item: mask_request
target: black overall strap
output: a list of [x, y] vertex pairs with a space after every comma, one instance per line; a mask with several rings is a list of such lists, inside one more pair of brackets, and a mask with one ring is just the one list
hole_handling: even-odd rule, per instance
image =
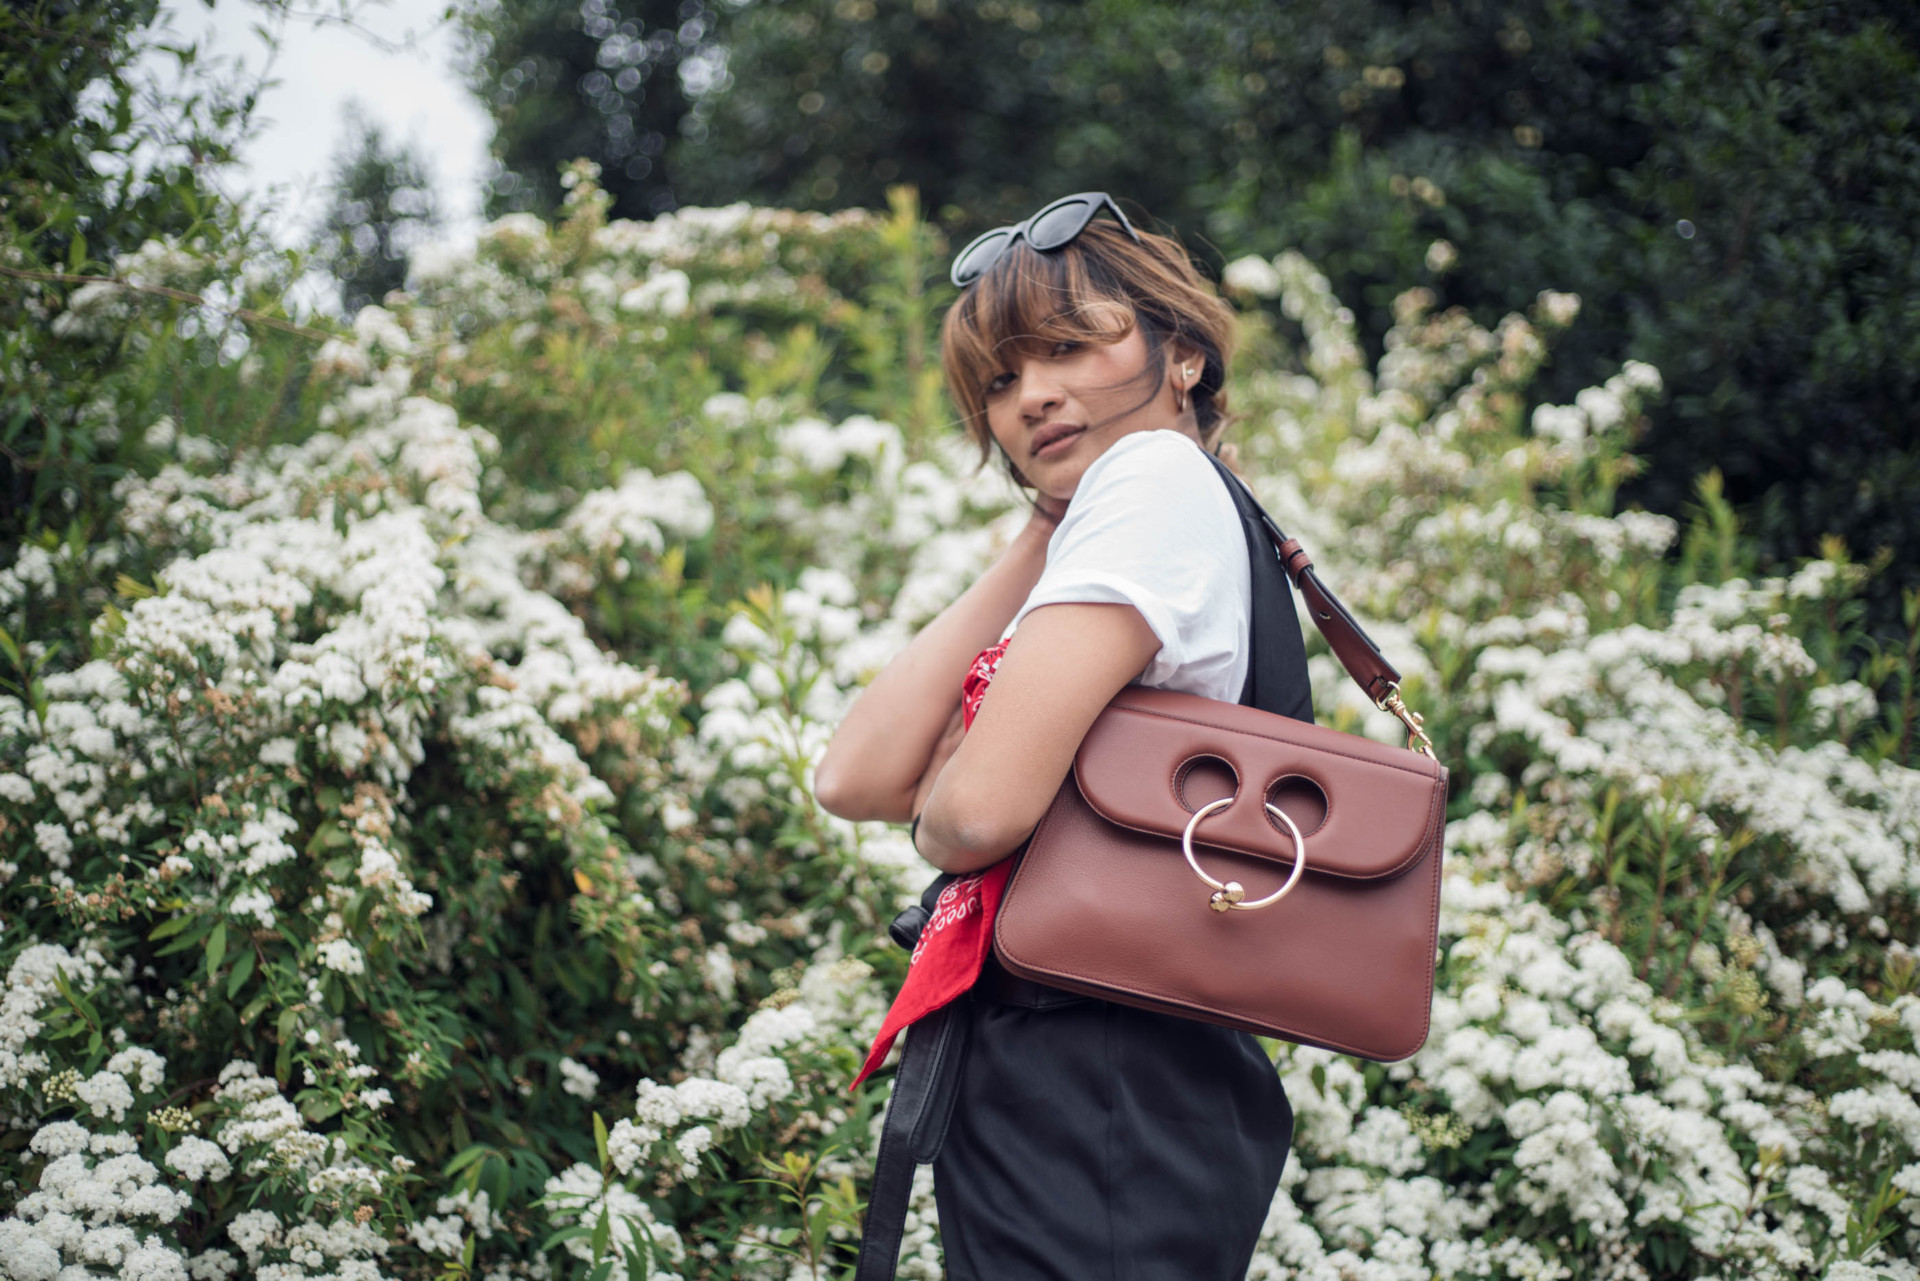
[[877, 1154], [854, 1281], [890, 1281], [895, 1275], [916, 1166], [934, 1161], [944, 1140], [965, 1059], [970, 1023], [968, 1004], [975, 998], [968, 994], [911, 1024], [896, 1072]]
[[1239, 514], [1249, 553], [1252, 592], [1248, 672], [1238, 703], [1311, 723], [1314, 718], [1304, 642], [1288, 576], [1267, 530], [1270, 523], [1263, 509], [1248, 490], [1217, 457], [1206, 455], [1220, 473]]
[[[1311, 619], [1349, 675], [1375, 705], [1395, 712], [1407, 726], [1410, 738], [1426, 742], [1419, 728], [1419, 720], [1398, 703], [1399, 672], [1314, 570], [1312, 559], [1298, 539], [1287, 538], [1259, 504], [1244, 483], [1213, 455], [1208, 456], [1227, 483], [1245, 525], [1251, 512], [1259, 525], [1265, 543], [1272, 547], [1285, 573], [1306, 602]], [[1262, 549], [1253, 556], [1255, 566], [1262, 566], [1269, 559]], [[1291, 629], [1295, 644], [1299, 643], [1297, 619]], [[1429, 743], [1419, 749], [1432, 755]]]

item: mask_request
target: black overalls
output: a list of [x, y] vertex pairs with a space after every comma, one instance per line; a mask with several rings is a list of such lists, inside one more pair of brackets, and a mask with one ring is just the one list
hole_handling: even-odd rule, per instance
[[[1292, 1135], [1292, 1112], [1274, 1066], [1251, 1034], [1092, 998], [1013, 978], [990, 957], [981, 979], [951, 1010], [958, 1053], [954, 1072], [921, 1071], [935, 1096], [951, 1094], [952, 1112], [944, 1114], [944, 1140], [917, 1143], [921, 1161], [930, 1148], [949, 1281], [1242, 1281], [1280, 1178]], [[1254, 500], [1223, 465], [1213, 459], [1241, 515], [1252, 568], [1251, 663], [1239, 702], [1311, 722], [1312, 712], [1302, 638], [1288, 583]], [[924, 1136], [938, 1124], [913, 1127]]]

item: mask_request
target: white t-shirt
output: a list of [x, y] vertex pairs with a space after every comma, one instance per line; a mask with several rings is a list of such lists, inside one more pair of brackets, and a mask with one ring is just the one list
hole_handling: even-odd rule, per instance
[[1189, 692], [1229, 702], [1238, 702], [1247, 673], [1251, 586], [1248, 550], [1239, 515], [1220, 475], [1194, 440], [1172, 430], [1147, 430], [1121, 437], [1087, 468], [1065, 514], [1049, 541], [1045, 570], [1006, 631], [1010, 636], [1030, 610], [1065, 601], [1133, 604], [1162, 645], [1136, 682], [1144, 686]]

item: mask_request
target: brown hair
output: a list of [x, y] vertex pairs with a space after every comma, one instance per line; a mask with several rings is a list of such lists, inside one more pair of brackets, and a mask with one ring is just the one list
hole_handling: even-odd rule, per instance
[[962, 294], [947, 313], [942, 326], [942, 356], [949, 394], [986, 462], [995, 444], [987, 425], [985, 384], [1007, 364], [1006, 349], [1033, 355], [1062, 340], [1108, 344], [1122, 340], [1138, 323], [1149, 353], [1141, 380], [1153, 384], [1147, 400], [1159, 394], [1164, 376], [1160, 358], [1169, 342], [1185, 342], [1200, 351], [1205, 365], [1190, 395], [1202, 444], [1232, 464], [1231, 451], [1220, 451], [1218, 441], [1229, 421], [1224, 383], [1233, 345], [1234, 311], [1200, 275], [1177, 239], [1143, 231], [1137, 245], [1117, 223], [1096, 219], [1068, 246], [1042, 253], [1020, 240]]

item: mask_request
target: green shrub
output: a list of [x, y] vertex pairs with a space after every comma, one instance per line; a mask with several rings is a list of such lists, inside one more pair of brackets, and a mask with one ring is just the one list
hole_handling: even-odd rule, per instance
[[[810, 769], [861, 683], [986, 565], [1025, 515], [938, 417], [877, 336], [911, 305], [923, 234], [909, 214], [819, 216], [740, 208], [610, 224], [584, 171], [562, 224], [502, 219], [468, 253], [422, 263], [416, 293], [305, 356], [316, 431], [253, 444], [221, 413], [249, 355], [199, 367], [173, 313], [134, 299], [123, 321], [149, 355], [110, 380], [141, 468], [118, 483], [98, 527], [25, 547], [0, 574], [9, 691], [0, 695], [0, 1107], [0, 1263], [13, 1277], [356, 1276], [824, 1278], [850, 1263], [882, 1098], [845, 1089], [904, 965], [880, 927], [924, 873], [897, 829], [835, 820], [811, 804]], [[1914, 1106], [1920, 775], [1912, 769], [1914, 643], [1851, 671], [1867, 570], [1836, 548], [1781, 578], [1755, 576], [1730, 507], [1710, 484], [1691, 527], [1619, 502], [1663, 376], [1637, 363], [1556, 406], [1529, 394], [1578, 301], [1552, 293], [1489, 329], [1410, 290], [1374, 363], [1326, 278], [1293, 253], [1229, 266], [1239, 296], [1272, 298], [1279, 324], [1250, 309], [1237, 398], [1243, 468], [1400, 664], [1455, 777], [1432, 1039], [1397, 1066], [1276, 1046], [1299, 1125], [1251, 1276], [1912, 1277], [1920, 1138]], [[1397, 724], [1360, 699], [1317, 640], [1309, 658], [1325, 722], [1390, 738]], [[903, 1276], [938, 1276], [937, 1216], [924, 1179], [914, 1200]], [[141, 390], [169, 366], [178, 394], [144, 405]], [[1883, 704], [1856, 674], [1909, 693]]]

